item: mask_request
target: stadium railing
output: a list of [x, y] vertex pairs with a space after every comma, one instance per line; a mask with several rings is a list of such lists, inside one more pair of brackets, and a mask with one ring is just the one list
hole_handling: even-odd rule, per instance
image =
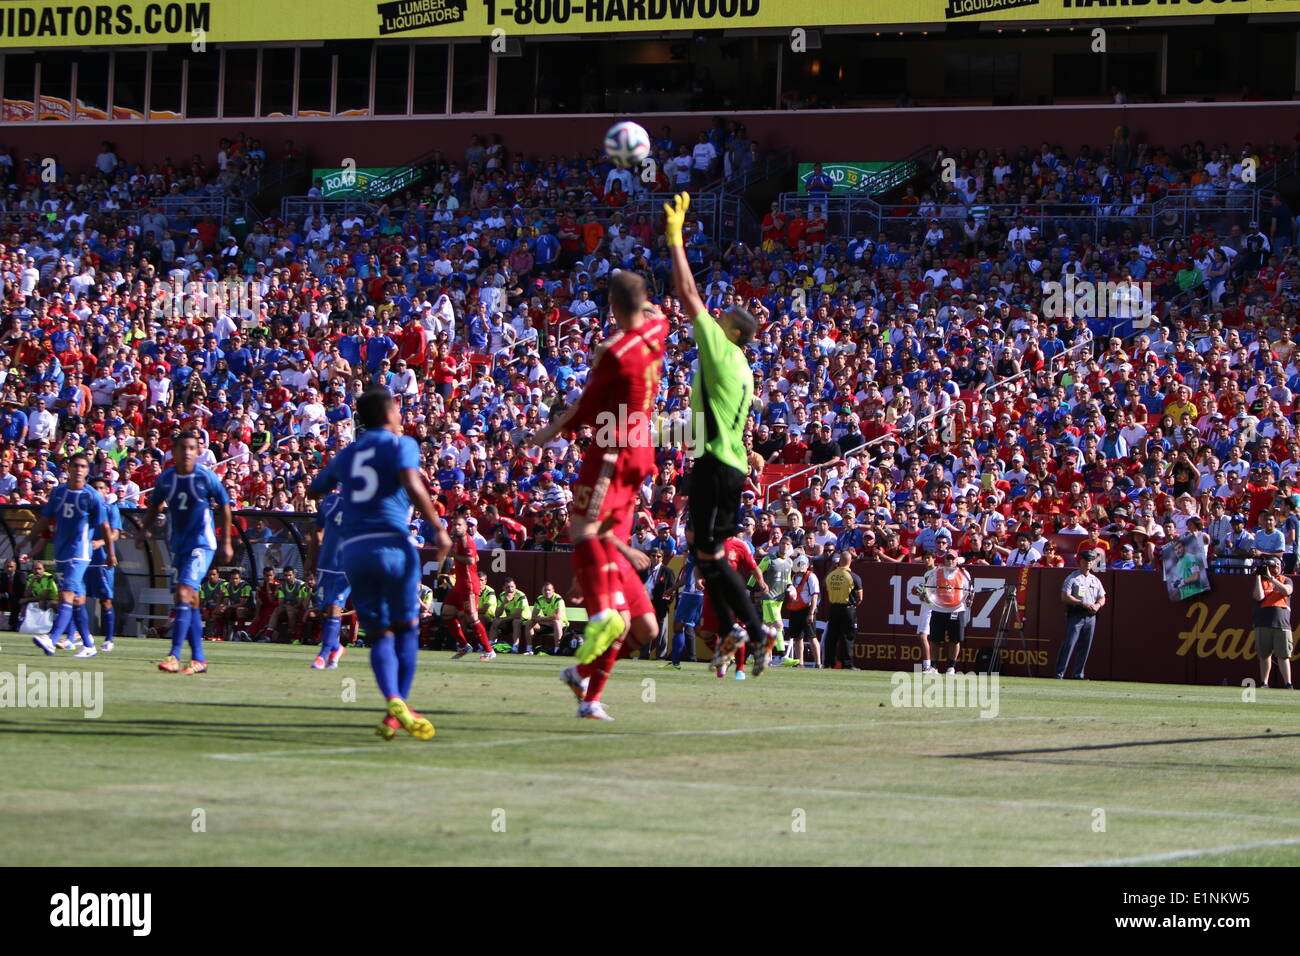
[[360, 199], [324, 199], [301, 196], [286, 196], [281, 201], [280, 214], [282, 221], [297, 223], [306, 218], [328, 218], [334, 215], [349, 215], [356, 214], [366, 217], [378, 215], [378, 208], [374, 204]]
[[[947, 406], [938, 409], [918, 419], [907, 428], [871, 439], [847, 453], [844, 457], [858, 457], [888, 439], [898, 440], [900, 436], [912, 433], [922, 426], [951, 412], [954, 403], [965, 400], [959, 397]], [[776, 480], [762, 487], [765, 508], [774, 499], [774, 489], [786, 486], [794, 487], [794, 482], [830, 467], [830, 463], [822, 463], [782, 475]], [[1005, 386], [1033, 373], [1029, 369], [994, 382], [977, 391], [975, 395], [986, 395], [1000, 386]], [[1048, 369], [1074, 352], [1096, 345], [1098, 341], [1095, 337], [1070, 347], [1048, 360]], [[972, 406], [969, 411], [972, 416], [976, 408]], [[807, 480], [799, 488], [806, 486]], [[1058, 374], [1053, 370], [1052, 375]]]
[[[1044, 238], [1065, 234], [1073, 239], [1082, 234], [1120, 236], [1126, 228], [1149, 233], [1154, 237], [1187, 236], [1195, 225], [1225, 233], [1235, 224], [1244, 228], [1251, 219], [1258, 219], [1262, 194], [1257, 188], [1237, 187], [1206, 192], [1193, 189], [1173, 191], [1156, 202], [1138, 204], [1120, 203], [1073, 203], [989, 204], [983, 207], [1009, 228], [1020, 216]], [[814, 207], [821, 207], [827, 219], [827, 233], [848, 237], [861, 230], [873, 239], [883, 232], [889, 241], [902, 241], [918, 230], [923, 232], [931, 219], [937, 219], [942, 226], [960, 228], [974, 207], [966, 204], [883, 205], [868, 196], [854, 195], [814, 197], [786, 192], [780, 198], [782, 212], [807, 214]]]

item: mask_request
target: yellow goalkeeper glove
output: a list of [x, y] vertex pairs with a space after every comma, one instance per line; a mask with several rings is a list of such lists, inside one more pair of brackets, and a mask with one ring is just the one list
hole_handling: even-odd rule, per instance
[[686, 213], [690, 203], [689, 193], [684, 192], [676, 195], [672, 201], [664, 204], [666, 219], [665, 231], [667, 244], [671, 246], [683, 246], [683, 229], [685, 222]]

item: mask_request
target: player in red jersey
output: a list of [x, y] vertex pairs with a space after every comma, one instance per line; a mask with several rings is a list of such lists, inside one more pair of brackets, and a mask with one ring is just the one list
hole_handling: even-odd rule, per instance
[[[649, 414], [657, 394], [669, 323], [657, 307], [647, 304], [644, 281], [639, 274], [624, 270], [611, 277], [609, 289], [610, 302], [619, 331], [598, 349], [582, 396], [568, 411], [534, 435], [531, 443], [542, 447], [560, 433], [592, 425], [594, 441], [584, 452], [583, 464], [573, 490], [570, 536], [574, 544], [573, 569], [590, 617], [577, 656], [579, 667], [606, 678], [631, 623], [619, 609], [635, 601], [630, 618], [641, 619], [638, 591], [645, 591], [615, 535], [616, 527], [632, 514], [641, 482], [655, 468]], [[583, 678], [577, 681], [565, 679], [583, 699], [578, 716], [609, 720], [599, 700], [599, 691]], [[629, 571], [636, 587], [627, 585]]]
[[[759, 598], [771, 597], [763, 582], [764, 578], [749, 548], [739, 538], [731, 537], [724, 542], [723, 548], [725, 559], [739, 574], [742, 581], [752, 579], [760, 582]], [[713, 636], [709, 639], [711, 647], [717, 640], [718, 622], [707, 592], [704, 597], [697, 634]], [[744, 669], [746, 658], [746, 644], [741, 643], [735, 648], [736, 680], [746, 680]], [[724, 678], [730, 662], [724, 661], [715, 671], [719, 678]]]
[[456, 640], [458, 649], [452, 659], [462, 658], [474, 649], [464, 633], [467, 628], [476, 636], [482, 650], [479, 661], [493, 660], [497, 656], [489, 643], [485, 628], [478, 614], [478, 598], [481, 588], [477, 570], [478, 558], [477, 546], [467, 531], [467, 523], [463, 516], [452, 518], [450, 530], [452, 545], [450, 556], [454, 563], [454, 585], [444, 599], [442, 613], [445, 625]]

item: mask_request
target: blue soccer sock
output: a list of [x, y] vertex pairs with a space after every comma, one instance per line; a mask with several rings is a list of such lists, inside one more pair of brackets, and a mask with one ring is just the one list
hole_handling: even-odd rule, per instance
[[395, 647], [395, 639], [392, 632], [383, 632], [372, 637], [368, 634], [367, 636], [371, 643], [370, 652], [370, 663], [378, 686], [385, 699], [399, 697], [398, 662]]
[[417, 667], [419, 643], [419, 627], [418, 622], [399, 625], [395, 628], [395, 639], [398, 669], [399, 694], [405, 700], [410, 692]]
[[680, 665], [686, 644], [686, 637], [684, 629], [678, 629], [674, 634], [673, 638], [671, 662], [675, 665]]
[[52, 628], [49, 634], [49, 639], [53, 642], [58, 641], [69, 628], [72, 621], [73, 611], [72, 603], [60, 602], [57, 608]]
[[171, 637], [172, 641], [170, 655], [179, 658], [189, 633], [192, 608], [187, 604], [178, 604], [173, 607], [173, 615]]
[[106, 643], [110, 643], [114, 640], [115, 628], [115, 608], [110, 607], [102, 610], [102, 615], [104, 630], [104, 639]]
[[190, 617], [189, 641], [192, 660], [200, 662], [205, 662], [205, 655], [203, 646], [204, 624], [200, 609], [192, 607]]
[[321, 639], [318, 656], [328, 659], [331, 654], [340, 647], [340, 635], [342, 622], [340, 617], [327, 617], [321, 626]]
[[75, 632], [79, 634], [84, 647], [94, 647], [90, 630], [89, 617], [87, 605], [80, 604], [73, 607], [73, 620], [75, 627]]

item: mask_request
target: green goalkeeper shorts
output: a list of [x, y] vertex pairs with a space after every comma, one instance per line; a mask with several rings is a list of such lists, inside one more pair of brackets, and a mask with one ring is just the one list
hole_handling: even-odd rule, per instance
[[778, 600], [761, 600], [762, 619], [764, 623], [771, 624], [780, 624], [782, 619], [782, 610], [783, 602]]

